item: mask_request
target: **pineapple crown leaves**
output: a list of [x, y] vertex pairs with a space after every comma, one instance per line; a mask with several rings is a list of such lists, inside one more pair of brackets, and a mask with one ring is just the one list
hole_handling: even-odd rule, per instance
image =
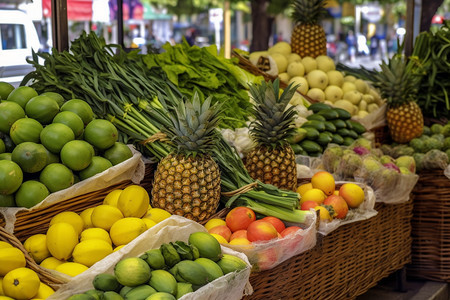
[[250, 134], [257, 144], [274, 148], [287, 143], [286, 139], [294, 134], [295, 131], [294, 120], [297, 114], [293, 106], [287, 107], [298, 86], [290, 84], [280, 96], [279, 79], [276, 79], [273, 83], [269, 81], [268, 83], [263, 81], [260, 85], [255, 84], [250, 86], [250, 95], [254, 101], [254, 105], [251, 112], [255, 120], [250, 125]]
[[295, 23], [304, 24], [316, 25], [327, 15], [327, 11], [324, 7], [326, 0], [293, 0], [291, 4], [293, 8], [293, 13], [292, 11], [291, 17]]
[[208, 97], [202, 104], [198, 94], [196, 92], [192, 98], [185, 101], [180, 101], [176, 107], [169, 116], [171, 122], [170, 126], [162, 130], [176, 147], [177, 154], [183, 154], [187, 156], [195, 156], [198, 154], [206, 154], [210, 153], [217, 142], [218, 132], [216, 128], [221, 119], [222, 107], [220, 103], [211, 104], [212, 97]]
[[381, 70], [375, 75], [375, 80], [374, 85], [379, 88], [382, 97], [386, 99], [389, 107], [395, 107], [414, 101], [417, 97], [419, 86], [423, 76], [423, 72], [420, 71], [420, 65], [418, 68], [417, 60], [411, 59], [407, 59], [403, 54], [396, 54], [389, 59], [388, 62], [384, 61], [380, 66]]

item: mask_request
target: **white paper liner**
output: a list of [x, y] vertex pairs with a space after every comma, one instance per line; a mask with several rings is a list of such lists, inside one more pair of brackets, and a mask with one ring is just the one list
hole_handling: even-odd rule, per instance
[[[88, 270], [73, 278], [47, 299], [50, 300], [61, 300], [66, 299], [72, 295], [84, 292], [94, 288], [92, 282], [96, 275], [103, 273], [113, 274], [114, 267], [120, 260], [130, 257], [138, 257], [148, 250], [158, 248], [164, 243], [174, 242], [178, 240], [187, 242], [190, 234], [196, 232], [208, 232], [203, 226], [191, 220], [173, 214], [171, 217], [157, 224], [149, 229], [119, 250], [109, 255], [89, 268]], [[244, 260], [248, 266], [246, 269], [240, 271], [227, 274], [202, 287], [195, 292], [187, 294], [180, 298], [181, 300], [216, 299], [240, 299], [245, 295], [251, 295], [253, 290], [249, 282], [249, 278], [251, 270], [251, 266], [247, 258], [244, 254], [222, 246], [222, 252], [236, 256]], [[53, 273], [60, 273], [49, 269]]]
[[81, 195], [102, 189], [117, 184], [126, 180], [131, 180], [134, 184], [139, 184], [144, 177], [145, 171], [145, 165], [142, 159], [142, 154], [136, 150], [130, 145], [128, 145], [133, 152], [133, 156], [127, 160], [108, 169], [85, 180], [81, 181], [66, 189], [53, 193], [48, 196], [41, 202], [31, 208], [17, 207], [0, 207], [0, 212], [3, 216], [5, 220], [5, 229], [10, 233], [14, 233], [14, 226], [16, 219], [16, 214], [21, 211], [30, 211], [48, 207], [56, 203]]

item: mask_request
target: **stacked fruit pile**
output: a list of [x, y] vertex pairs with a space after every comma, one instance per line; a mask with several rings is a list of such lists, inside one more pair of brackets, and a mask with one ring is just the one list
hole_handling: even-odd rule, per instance
[[247, 207], [236, 207], [228, 212], [224, 220], [217, 218], [210, 219], [205, 225], [205, 227], [211, 235], [215, 237], [221, 244], [240, 245], [249, 245], [255, 242], [267, 241], [279, 238], [283, 238], [290, 234], [303, 229], [297, 226], [286, 226], [285, 223], [278, 218], [271, 216], [267, 216], [257, 220], [255, 212], [251, 209]]
[[301, 127], [296, 129], [296, 134], [289, 140], [296, 154], [315, 156], [322, 154], [323, 150], [331, 143], [339, 145], [350, 145], [366, 131], [363, 125], [358, 122], [351, 120], [351, 115], [345, 110], [340, 108], [332, 107], [323, 103], [314, 103], [307, 108], [315, 113], [306, 117], [307, 121], [301, 125]]
[[26, 267], [26, 260], [23, 252], [5, 241], [0, 241], [0, 298], [4, 300], [25, 299], [45, 299], [55, 292], [53, 289], [41, 281], [37, 273], [29, 268]]
[[24, 242], [24, 246], [36, 262], [43, 267], [61, 272], [71, 276], [75, 276], [81, 273], [103, 258], [126, 245], [145, 231], [170, 216], [168, 212], [158, 208], [152, 208], [149, 204], [149, 195], [145, 189], [136, 185], [131, 185], [122, 190], [117, 189], [110, 192], [105, 198], [102, 204], [85, 210], [79, 214], [69, 211], [55, 215], [51, 220], [46, 234], [37, 234], [30, 237]]
[[117, 142], [118, 132], [116, 128], [111, 122], [101, 119], [94, 119], [94, 115], [90, 106], [82, 100], [74, 99], [64, 102], [63, 97], [56, 93], [50, 92], [39, 95], [32, 87], [23, 86], [12, 90], [0, 104], [0, 206], [20, 206], [30, 208], [42, 201], [51, 193], [68, 188], [77, 182], [91, 177], [103, 171], [132, 157], [132, 152], [125, 144]]
[[249, 58], [253, 64], [259, 67], [261, 61], [265, 57], [270, 57], [272, 62], [272, 71], [268, 70], [271, 75], [279, 76], [280, 80], [287, 84], [293, 83], [300, 85], [298, 91], [302, 94], [307, 96], [317, 102], [323, 102], [332, 106], [344, 109], [352, 115], [359, 118], [363, 118], [372, 112], [376, 111], [382, 105], [382, 100], [378, 92], [364, 81], [351, 75], [347, 75], [337, 70], [333, 60], [329, 56], [322, 55], [315, 58], [309, 56], [301, 57], [296, 53], [291, 53], [291, 46], [285, 42], [279, 42], [265, 51], [256, 52], [250, 53]]
[[332, 175], [325, 171], [319, 171], [313, 175], [310, 182], [304, 183], [298, 187], [298, 191], [301, 196], [300, 206], [302, 210], [309, 210], [312, 208], [319, 211], [321, 220], [326, 222], [331, 221], [334, 219], [345, 219], [351, 209], [357, 209], [365, 201], [365, 194], [362, 188], [356, 184], [352, 183], [345, 183], [338, 189], [336, 189], [335, 181]]
[[223, 253], [220, 245], [214, 237], [205, 232], [195, 232], [190, 235], [188, 242], [178, 241], [163, 244], [158, 248], [147, 251], [139, 257], [131, 257], [123, 259], [114, 266], [114, 274], [98, 274], [93, 281], [94, 289], [83, 293], [84, 298], [79, 294], [71, 296], [69, 300], [82, 299], [87, 299], [86, 295], [90, 295], [94, 300], [105, 296], [109, 299], [121, 299], [174, 300], [194, 291], [227, 274], [245, 269], [248, 267], [245, 261], [235, 256]]

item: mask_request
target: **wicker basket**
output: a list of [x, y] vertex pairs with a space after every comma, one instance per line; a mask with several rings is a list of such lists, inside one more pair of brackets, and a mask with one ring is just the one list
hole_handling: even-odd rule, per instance
[[[14, 226], [14, 235], [22, 242], [32, 235], [40, 233], [45, 233], [48, 228], [48, 225], [52, 217], [59, 213], [66, 211], [72, 211], [80, 214], [85, 209], [99, 205], [110, 191], [117, 189], [122, 189], [133, 183], [128, 180], [109, 187], [75, 197], [44, 208], [34, 209], [30, 211], [21, 211], [16, 214], [16, 220]], [[143, 186], [146, 190], [150, 191], [154, 168], [154, 164], [146, 164], [144, 179], [139, 185]], [[0, 226], [5, 227], [5, 221], [0, 213]]]
[[390, 143], [391, 140], [388, 127], [385, 125], [383, 126], [382, 126], [372, 129], [372, 131], [374, 134], [374, 136], [375, 146], [378, 147], [383, 144]]
[[335, 231], [319, 240], [317, 246], [311, 250], [290, 259], [270, 270], [251, 274], [250, 281], [255, 293], [243, 299], [296, 299], [300, 300], [353, 299], [377, 284], [377, 282], [394, 271], [400, 269], [410, 261], [411, 245], [410, 231], [411, 233], [412, 200], [401, 204], [389, 205], [377, 203], [375, 209], [379, 212], [376, 216], [367, 220], [342, 226]]
[[30, 256], [23, 246], [21, 242], [14, 236], [10, 234], [2, 227], [0, 227], [0, 241], [8, 242], [9, 243], [23, 252], [25, 257], [26, 263], [26, 267], [31, 269], [37, 273], [41, 281], [56, 290], [63, 284], [66, 282], [56, 277], [35, 263], [35, 262]]
[[414, 211], [412, 221], [412, 263], [408, 267], [408, 276], [440, 281], [450, 282], [450, 242], [449, 238], [450, 226], [450, 180], [443, 174], [443, 170], [427, 170], [419, 173], [419, 180], [414, 190]]

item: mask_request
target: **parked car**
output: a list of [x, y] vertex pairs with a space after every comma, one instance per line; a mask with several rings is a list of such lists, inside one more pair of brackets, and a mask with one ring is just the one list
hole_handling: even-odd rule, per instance
[[17, 86], [19, 85], [24, 75], [33, 70], [32, 65], [28, 64], [26, 60], [27, 58], [31, 58], [32, 53], [32, 49], [37, 52], [40, 48], [40, 44], [36, 28], [26, 13], [22, 11], [13, 9], [0, 9], [0, 81], [5, 81]]

